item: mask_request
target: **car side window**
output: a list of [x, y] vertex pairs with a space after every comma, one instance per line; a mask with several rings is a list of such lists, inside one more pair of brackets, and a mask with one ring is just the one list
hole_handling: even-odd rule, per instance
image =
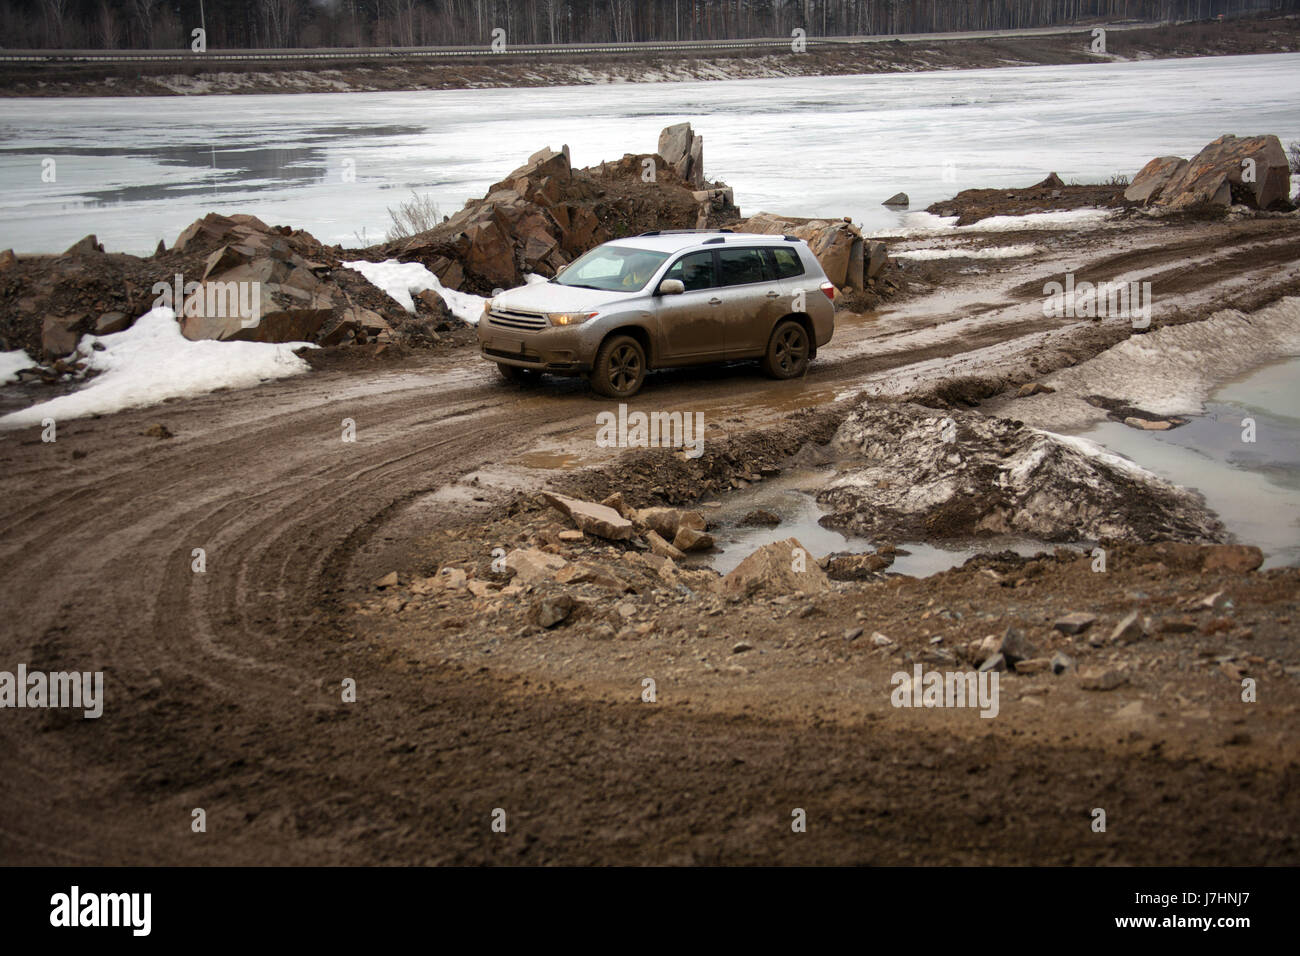
[[686, 292], [710, 288], [714, 285], [714, 263], [712, 251], [688, 253], [672, 265], [663, 278], [681, 280]]
[[769, 267], [779, 279], [786, 279], [804, 274], [805, 270], [796, 251], [789, 247], [766, 248], [764, 252], [768, 259]]
[[762, 250], [757, 248], [719, 249], [720, 267], [720, 285], [727, 286], [761, 282], [766, 279]]

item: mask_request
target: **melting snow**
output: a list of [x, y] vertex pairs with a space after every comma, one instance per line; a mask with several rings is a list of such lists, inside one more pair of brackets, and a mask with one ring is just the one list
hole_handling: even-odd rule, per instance
[[[242, 388], [308, 371], [310, 366], [292, 351], [310, 343], [280, 343], [193, 341], [184, 338], [171, 308], [157, 308], [140, 317], [131, 328], [112, 335], [83, 337], [78, 347], [79, 357], [100, 374], [77, 391], [0, 417], [0, 429], [39, 424], [46, 418], [62, 420], [157, 404], [169, 398], [204, 395], [218, 388]], [[92, 348], [96, 341], [104, 346], [103, 351]]]

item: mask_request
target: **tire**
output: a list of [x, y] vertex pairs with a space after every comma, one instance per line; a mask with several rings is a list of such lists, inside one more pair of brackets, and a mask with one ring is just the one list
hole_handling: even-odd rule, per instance
[[497, 367], [501, 376], [506, 382], [517, 385], [531, 385], [539, 381], [540, 375], [536, 371], [502, 363], [497, 363]]
[[628, 398], [636, 394], [642, 386], [646, 372], [646, 361], [644, 349], [636, 339], [630, 336], [618, 335], [610, 338], [603, 342], [597, 354], [590, 377], [591, 388], [598, 394], [610, 398]]
[[777, 379], [791, 379], [803, 376], [809, 366], [811, 347], [807, 332], [801, 323], [791, 318], [777, 323], [770, 338], [767, 350], [760, 363], [764, 375]]

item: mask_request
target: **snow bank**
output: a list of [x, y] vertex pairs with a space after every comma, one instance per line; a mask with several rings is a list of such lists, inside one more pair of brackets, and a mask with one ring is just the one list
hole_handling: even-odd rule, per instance
[[[1078, 401], [1079, 397], [1097, 394], [1121, 400], [1158, 415], [1200, 414], [1205, 400], [1218, 386], [1267, 362], [1300, 354], [1300, 298], [1285, 298], [1249, 315], [1233, 310], [1222, 310], [1203, 321], [1165, 327], [1144, 335], [1132, 336], [1087, 362], [1059, 371], [1044, 380], [1058, 391], [1055, 395], [1034, 396], [1035, 412], [1048, 414], [1034, 421], [1056, 429], [1081, 427], [1103, 417], [1105, 413]], [[1056, 406], [1068, 403], [1073, 415]]]
[[[100, 373], [78, 391], [0, 417], [0, 429], [38, 424], [45, 418], [62, 420], [157, 404], [169, 398], [204, 395], [218, 388], [242, 388], [308, 371], [308, 364], [292, 352], [310, 343], [275, 344], [244, 342], [190, 341], [184, 338], [171, 308], [156, 308], [138, 319], [131, 328], [111, 335], [82, 337], [78, 356]], [[96, 341], [104, 346], [102, 352], [92, 348]]]
[[1012, 258], [1030, 255], [1038, 251], [1038, 247], [1032, 244], [990, 247], [979, 249], [945, 248], [926, 248], [900, 251], [892, 253], [893, 258], [910, 259], [923, 261], [956, 258], [987, 259]]
[[27, 354], [24, 350], [19, 349], [14, 351], [0, 352], [0, 385], [6, 384], [17, 379], [17, 372], [23, 369], [32, 367], [36, 364]]
[[445, 301], [453, 315], [470, 324], [476, 324], [483, 311], [484, 297], [445, 288], [435, 275], [420, 263], [403, 263], [392, 259], [378, 263], [363, 261], [344, 262], [344, 266], [360, 273], [370, 282], [385, 292], [407, 310], [415, 312], [413, 295], [426, 290], [433, 290]]
[[1099, 223], [1112, 215], [1111, 210], [1090, 208], [1011, 216], [993, 216], [963, 227], [957, 227], [958, 217], [940, 217], [927, 212], [908, 213], [904, 218], [902, 227], [874, 232], [870, 238], [925, 236], [979, 232], [996, 232], [1044, 229], [1067, 229]]

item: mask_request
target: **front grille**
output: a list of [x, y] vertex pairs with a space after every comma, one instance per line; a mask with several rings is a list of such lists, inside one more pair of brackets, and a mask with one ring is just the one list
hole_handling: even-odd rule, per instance
[[494, 326], [514, 330], [535, 331], [545, 328], [549, 322], [544, 314], [503, 309], [489, 311], [489, 324]]

